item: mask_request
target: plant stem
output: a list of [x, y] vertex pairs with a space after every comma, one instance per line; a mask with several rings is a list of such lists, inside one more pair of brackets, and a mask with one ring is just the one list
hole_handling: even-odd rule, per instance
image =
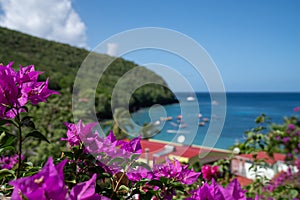
[[115, 192], [113, 193], [116, 193], [118, 188], [119, 188], [120, 185], [119, 185], [121, 182], [125, 174], [125, 172], [122, 172], [122, 174], [118, 181], [116, 181], [117, 183], [113, 191]]
[[19, 149], [18, 154], [18, 166], [16, 174], [17, 178], [19, 178], [20, 174], [21, 165], [22, 159], [21, 160], [22, 156], [22, 134], [21, 123], [19, 114], [17, 114], [16, 119], [17, 117], [17, 121], [18, 135], [18, 151]]
[[116, 194], [118, 189], [120, 186], [120, 184], [126, 174], [130, 167], [135, 161], [134, 160], [130, 162], [129, 165], [127, 165], [125, 169], [120, 178], [118, 178], [117, 182], [116, 180], [116, 185], [113, 189], [113, 194], [112, 192], [111, 199], [112, 199], [115, 194]]

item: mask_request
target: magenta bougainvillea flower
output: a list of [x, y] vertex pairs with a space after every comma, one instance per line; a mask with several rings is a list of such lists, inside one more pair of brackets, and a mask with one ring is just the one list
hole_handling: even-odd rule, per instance
[[216, 178], [219, 174], [219, 166], [215, 166], [205, 165], [203, 166], [202, 166], [201, 170], [203, 178], [207, 181], [209, 181], [213, 178]]
[[10, 108], [17, 103], [17, 100], [18, 90], [12, 78], [13, 77], [5, 76], [1, 76], [0, 74], [0, 118], [11, 118], [6, 115], [6, 114], [9, 109]]
[[[8, 156], [4, 156], [0, 157], [0, 169], [12, 169], [18, 162], [18, 158], [20, 157], [16, 154], [14, 155]], [[24, 158], [23, 154], [21, 157], [22, 161]]]
[[300, 111], [300, 107], [298, 106], [296, 108], [295, 106], [293, 110], [295, 111], [293, 112], [299, 112]]
[[25, 177], [15, 180], [9, 182], [10, 185], [14, 186], [14, 190], [12, 194], [12, 199], [16, 200], [29, 199], [33, 199], [46, 200], [50, 199], [57, 200], [85, 200], [108, 199], [95, 193], [96, 175], [95, 173], [90, 180], [80, 183], [74, 186], [69, 193], [67, 187], [64, 182], [64, 178], [63, 169], [67, 161], [65, 160], [61, 162], [56, 165], [53, 164], [53, 159], [50, 157], [45, 165], [38, 173], [34, 175], [29, 177]]
[[231, 195], [233, 200], [241, 200], [246, 199], [245, 192], [246, 194], [246, 190], [243, 190], [240, 184], [237, 179], [235, 179], [228, 185], [227, 186], [225, 189], [229, 195]]
[[15, 73], [11, 67], [10, 69], [10, 65], [6, 66], [0, 65], [0, 118], [7, 118], [6, 114], [8, 110], [8, 108], [12, 107], [17, 104], [18, 96], [18, 88], [16, 84], [14, 79], [15, 75]]
[[29, 65], [31, 66], [24, 67], [20, 66], [20, 70], [16, 73], [16, 77], [15, 80], [16, 82], [19, 86], [21, 93], [21, 99], [25, 102], [21, 102], [24, 106], [26, 101], [30, 101], [33, 105], [35, 105], [41, 102], [45, 102], [48, 97], [53, 94], [59, 94], [58, 92], [48, 89], [48, 79], [44, 82], [38, 82], [38, 76], [44, 72], [36, 71], [33, 65]]
[[95, 173], [90, 180], [80, 183], [79, 183], [73, 187], [70, 193], [70, 197], [66, 199], [75, 200], [108, 200], [109, 198], [96, 194], [95, 193], [95, 189], [96, 179], [97, 175]]
[[294, 124], [289, 124], [287, 128], [288, 128], [289, 131], [294, 131], [296, 127]]
[[106, 138], [104, 142], [108, 142], [113, 144], [118, 147], [124, 151], [136, 154], [141, 154], [142, 152], [142, 148], [140, 143], [141, 139], [141, 137], [138, 137], [133, 139], [129, 141], [119, 140], [117, 140], [113, 132], [111, 130], [109, 134]]
[[61, 140], [67, 140], [71, 147], [72, 146], [80, 145], [80, 143], [89, 135], [87, 134], [91, 134], [93, 127], [97, 124], [95, 123], [90, 123], [85, 125], [81, 122], [83, 121], [81, 120], [76, 124], [74, 124], [65, 122], [64, 124], [67, 128], [68, 129], [66, 134], [67, 136], [67, 138], [61, 138]]
[[[93, 128], [97, 123], [92, 123], [84, 125], [81, 120], [76, 124], [68, 123], [64, 123], [68, 129], [67, 133], [67, 138], [62, 138], [62, 140], [66, 140], [72, 146], [80, 145], [80, 144], [84, 145], [84, 151], [91, 154], [95, 156], [98, 161], [100, 161], [102, 167], [106, 169], [106, 171], [113, 174], [120, 171], [124, 166], [123, 164], [129, 163], [131, 158], [132, 154], [137, 154], [136, 159], [141, 154], [142, 150], [140, 142], [141, 138], [139, 137], [132, 140], [128, 141], [117, 140], [112, 132], [106, 137], [100, 137], [98, 132], [96, 130], [93, 134]], [[116, 158], [120, 158], [117, 162]], [[114, 162], [110, 162], [113, 160]]]
[[67, 196], [67, 189], [64, 182], [63, 168], [67, 161], [65, 160], [55, 166], [53, 162], [52, 158], [49, 158], [47, 162], [43, 168], [36, 174], [29, 177], [25, 177], [15, 180], [9, 182], [10, 185], [14, 186], [14, 190], [12, 194], [12, 199], [21, 200], [23, 196], [29, 199], [38, 199], [42, 200], [51, 199], [65, 199]]
[[48, 89], [48, 79], [44, 82], [35, 82], [30, 86], [32, 87], [27, 87], [23, 89], [23, 90], [28, 97], [28, 98], [33, 105], [35, 105], [41, 102], [46, 102], [46, 100], [50, 95], [55, 94], [59, 94], [58, 92]]
[[151, 171], [147, 169], [142, 166], [140, 166], [135, 169], [130, 169], [127, 175], [129, 179], [135, 182], [141, 180], [141, 179], [158, 180], [162, 177], [168, 178], [171, 180], [180, 182], [183, 184], [192, 184], [196, 182], [200, 174], [200, 172], [196, 172], [188, 169], [188, 165], [182, 165], [178, 160], [174, 159], [174, 161], [171, 161], [167, 159], [165, 163], [161, 164], [157, 164], [153, 166], [153, 171]]
[[237, 179], [235, 179], [225, 188], [224, 188], [220, 185], [213, 179], [212, 178], [212, 182], [210, 186], [208, 183], [205, 183], [200, 187], [196, 190], [192, 191], [192, 196], [184, 200], [215, 200], [217, 199], [220, 200], [246, 200], [245, 191], [246, 193], [246, 191], [242, 189]]
[[[136, 169], [132, 169], [127, 173], [127, 177], [132, 181], [135, 182], [139, 181], [143, 179], [154, 180], [160, 180], [162, 176], [163, 177], [170, 179], [171, 182], [179, 182], [182, 184], [192, 184], [196, 182], [200, 174], [192, 170], [188, 170], [188, 165], [182, 165], [178, 160], [174, 159], [174, 161], [171, 161], [167, 159], [165, 163], [161, 164], [154, 164], [153, 169], [152, 171], [151, 171], [147, 169], [142, 166], [137, 167]], [[164, 199], [170, 200], [173, 199], [174, 195], [176, 195], [176, 190], [173, 188], [168, 188], [167, 186], [163, 186], [163, 188], [161, 188], [160, 195]], [[152, 187], [153, 190], [158, 190], [159, 188], [158, 186], [149, 186], [150, 188]], [[152, 199], [158, 199], [157, 197], [153, 197]]]
[[16, 80], [17, 80], [19, 84], [32, 83], [33, 83], [37, 82], [38, 78], [39, 75], [43, 73], [44, 72], [36, 71], [33, 65], [29, 65], [31, 66], [24, 67], [20, 66], [20, 70], [16, 73]]
[[129, 142], [121, 141], [123, 142], [118, 144], [122, 144], [122, 147], [121, 148], [128, 152], [130, 152], [140, 154], [142, 153], [142, 148], [140, 143], [141, 137], [138, 137], [133, 139]]
[[43, 72], [35, 71], [34, 66], [32, 65], [25, 67], [20, 66], [20, 71], [15, 71], [12, 67], [12, 62], [5, 66], [0, 63], [0, 118], [14, 118], [17, 114], [21, 112], [25, 112], [25, 109], [21, 108], [28, 102], [30, 102], [34, 105], [40, 102], [45, 102], [48, 97], [53, 94], [58, 94], [58, 92], [48, 89], [48, 79], [44, 82], [38, 82], [38, 76]]
[[200, 174], [200, 172], [195, 172], [194, 170], [190, 170], [188, 169], [188, 165], [181, 165], [181, 164], [178, 160], [174, 159], [174, 162], [169, 161], [167, 158], [166, 163], [157, 165], [156, 164], [153, 168], [153, 174], [155, 178], [159, 179], [160, 176], [168, 178], [173, 179], [182, 183], [183, 184], [191, 184], [197, 181], [198, 178]]
[[135, 169], [130, 169], [130, 171], [126, 173], [126, 174], [128, 178], [129, 179], [134, 182], [135, 182], [139, 181], [143, 179], [147, 179], [152, 180], [154, 177], [153, 172], [141, 166], [140, 166]]
[[[93, 137], [88, 137], [84, 142], [87, 152], [88, 152], [96, 156], [97, 160], [101, 162], [101, 163], [109, 168], [108, 172], [113, 174], [119, 172], [123, 167], [131, 162], [130, 158], [135, 154], [135, 159], [138, 158], [142, 150], [140, 143], [141, 138], [136, 138], [130, 141], [117, 140], [112, 132], [106, 137], [100, 137], [98, 132], [96, 131]], [[117, 158], [120, 158], [118, 162]], [[111, 162], [112, 160], [117, 162]]]

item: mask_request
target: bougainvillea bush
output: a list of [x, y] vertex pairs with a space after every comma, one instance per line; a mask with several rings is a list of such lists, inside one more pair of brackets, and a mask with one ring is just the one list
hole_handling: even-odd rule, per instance
[[[181, 164], [178, 160], [168, 160], [164, 163], [155, 164], [151, 167], [138, 160], [142, 152], [140, 137], [129, 140], [117, 140], [112, 131], [106, 137], [100, 137], [97, 128], [97, 123], [85, 123], [80, 120], [75, 123], [63, 122], [66, 128], [66, 136], [59, 140], [66, 142], [66, 150], [58, 157], [50, 157], [38, 165], [33, 165], [28, 158], [29, 149], [24, 149], [24, 143], [29, 142], [28, 137], [48, 142], [46, 134], [38, 131], [29, 110], [26, 105], [36, 105], [47, 100], [50, 95], [59, 94], [56, 92], [48, 89], [48, 81], [38, 81], [38, 76], [42, 73], [35, 70], [33, 65], [24, 67], [21, 66], [19, 72], [13, 69], [11, 63], [7, 65], [0, 65], [0, 185], [0, 199], [4, 196], [19, 200], [25, 199], [56, 200], [68, 199], [72, 200], [105, 199], [183, 199], [192, 200], [196, 199], [221, 200], [263, 199], [289, 191], [286, 197], [296, 199], [299, 195], [299, 184], [290, 184], [291, 177], [296, 178], [296, 173], [292, 171], [286, 172], [262, 186], [261, 191], [256, 194], [252, 192], [251, 188], [246, 189], [241, 187], [237, 179], [231, 176], [223, 176], [228, 166], [228, 162], [218, 162], [212, 166], [206, 165], [196, 171], [190, 166]], [[277, 130], [273, 136], [256, 132], [260, 140], [268, 138], [266, 143], [282, 145], [289, 145], [293, 150], [288, 160], [292, 164], [299, 154], [295, 149], [299, 150], [294, 138], [299, 130], [298, 124], [294, 121], [287, 127], [279, 127], [285, 134], [278, 134]], [[245, 146], [239, 145], [243, 152], [255, 149], [251, 142], [245, 141]], [[281, 150], [286, 153], [287, 149], [280, 147], [275, 151]], [[295, 163], [299, 170], [299, 158]], [[227, 181], [221, 181], [226, 177]], [[272, 148], [269, 152], [276, 150]], [[276, 137], [276, 140], [269, 139]]]

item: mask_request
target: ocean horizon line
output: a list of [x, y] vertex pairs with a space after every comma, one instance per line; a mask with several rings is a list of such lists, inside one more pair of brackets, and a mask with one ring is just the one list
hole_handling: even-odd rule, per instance
[[[217, 93], [226, 93], [231, 94], [236, 93], [240, 94], [247, 93], [252, 94], [250, 93], [260, 94], [258, 93], [274, 94], [285, 94], [283, 93], [292, 94], [299, 94], [300, 92], [300, 91], [233, 91], [217, 92], [201, 91], [195, 91], [196, 94], [202, 94], [200, 93], [204, 94]], [[187, 91], [181, 91], [177, 92], [177, 91], [173, 93], [175, 94], [191, 94], [191, 92]]]

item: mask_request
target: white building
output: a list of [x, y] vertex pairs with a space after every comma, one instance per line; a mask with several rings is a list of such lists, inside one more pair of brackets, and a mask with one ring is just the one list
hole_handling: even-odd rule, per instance
[[[231, 163], [231, 173], [232, 173], [238, 176], [245, 177], [245, 178], [253, 180], [257, 178], [257, 177], [271, 179], [279, 172], [282, 171], [286, 171], [288, 170], [288, 166], [285, 162], [285, 155], [283, 154], [275, 153], [272, 158], [268, 156], [266, 152], [259, 152], [256, 158], [265, 161], [263, 165], [263, 163], [257, 167], [257, 171], [254, 171], [254, 168], [251, 168], [251, 167], [253, 163], [254, 159], [252, 154], [243, 154], [234, 156]], [[296, 167], [293, 167], [293, 170], [296, 171]]]

